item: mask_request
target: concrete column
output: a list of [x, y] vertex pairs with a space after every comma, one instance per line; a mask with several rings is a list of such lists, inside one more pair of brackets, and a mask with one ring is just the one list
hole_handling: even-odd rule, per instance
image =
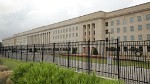
[[42, 33], [42, 44], [44, 44], [44, 33]]
[[50, 31], [49, 33], [49, 44], [50, 42]]

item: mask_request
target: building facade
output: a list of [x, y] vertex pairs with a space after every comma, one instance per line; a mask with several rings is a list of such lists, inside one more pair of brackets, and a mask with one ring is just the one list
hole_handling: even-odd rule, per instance
[[[100, 11], [82, 16], [67, 20], [53, 24], [41, 27], [27, 31], [20, 33], [16, 34], [11, 37], [3, 39], [2, 42], [4, 46], [22, 45], [39, 44], [45, 44], [54, 43], [69, 42], [88, 41], [88, 40], [92, 41], [99, 40], [105, 40], [106, 38], [111, 39], [115, 39], [117, 38], [121, 41], [133, 41], [150, 40], [150, 2], [147, 3], [131, 7], [118, 10], [110, 12], [106, 12]], [[105, 31], [109, 31], [107, 35]]]

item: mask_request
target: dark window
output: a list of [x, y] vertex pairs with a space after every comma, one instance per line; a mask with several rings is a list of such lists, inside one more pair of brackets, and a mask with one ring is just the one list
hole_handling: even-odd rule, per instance
[[147, 51], [150, 52], [150, 45], [147, 46]]
[[93, 23], [92, 26], [92, 28], [95, 28], [95, 23]]
[[106, 42], [108, 42], [108, 38], [106, 38]]
[[128, 48], [126, 47], [124, 47], [124, 51], [128, 51]]
[[104, 31], [106, 31], [106, 34], [108, 34], [108, 29]]
[[95, 36], [95, 32], [94, 30], [94, 34]]
[[105, 22], [105, 25], [108, 26], [108, 22]]
[[108, 47], [106, 47], [106, 51], [109, 51]]
[[118, 48], [118, 51], [120, 51], [120, 45]]

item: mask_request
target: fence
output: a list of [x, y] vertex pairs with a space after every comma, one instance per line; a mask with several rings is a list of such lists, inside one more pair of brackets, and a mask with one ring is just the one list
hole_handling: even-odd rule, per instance
[[93, 71], [98, 75], [111, 78], [120, 79], [124, 80], [127, 84], [133, 84], [131, 83], [138, 84], [149, 84], [150, 82], [150, 41], [136, 41], [120, 42], [117, 40], [106, 41], [104, 40], [99, 40], [101, 41], [96, 41], [76, 42], [59, 43], [43, 44], [26, 45], [12, 46], [6, 46], [1, 48], [1, 56], [14, 59], [27, 61], [42, 62], [42, 61], [47, 62], [51, 62], [64, 67], [73, 68], [77, 71], [80, 71], [89, 73]]

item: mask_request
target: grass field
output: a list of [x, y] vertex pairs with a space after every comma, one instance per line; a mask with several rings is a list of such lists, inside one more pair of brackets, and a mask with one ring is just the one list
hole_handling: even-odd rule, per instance
[[27, 63], [24, 61], [19, 61], [14, 59], [2, 58], [1, 56], [0, 60], [0, 64], [6, 65], [10, 70], [15, 70], [16, 69], [21, 65]]
[[[144, 61], [142, 62], [138, 61], [124, 60], [119, 60], [119, 65], [122, 66], [133, 66], [140, 67], [148, 69], [150, 69], [150, 61]], [[92, 58], [91, 56], [90, 61], [92, 63], [106, 64], [107, 64], [107, 59], [105, 58]], [[69, 56], [70, 61], [71, 60], [75, 60], [84, 62], [88, 62], [88, 57], [82, 56], [84, 57], [78, 56]], [[67, 56], [60, 55], [56, 55], [56, 57], [67, 59], [68, 59]], [[114, 65], [118, 65], [118, 61], [117, 60], [113, 60], [113, 58], [111, 63]]]

